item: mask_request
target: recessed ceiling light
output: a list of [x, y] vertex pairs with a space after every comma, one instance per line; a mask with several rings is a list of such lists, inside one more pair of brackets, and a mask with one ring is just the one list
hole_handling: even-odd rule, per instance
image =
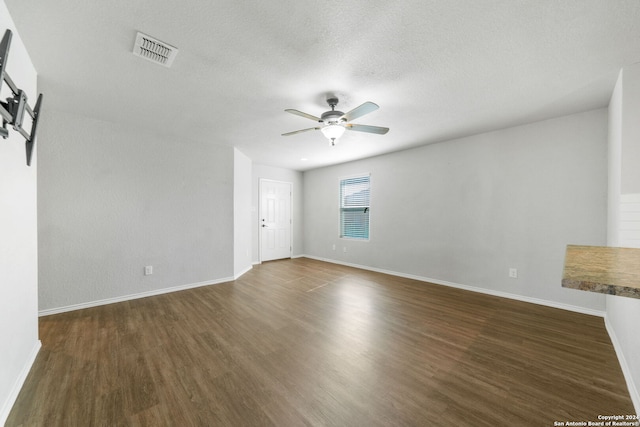
[[303, 161], [307, 161], [309, 159], [305, 158], [302, 158], [299, 160]]

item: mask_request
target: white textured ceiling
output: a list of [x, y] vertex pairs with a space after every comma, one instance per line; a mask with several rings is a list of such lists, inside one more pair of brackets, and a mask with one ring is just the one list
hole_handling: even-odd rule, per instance
[[[640, 0], [473, 0], [339, 1], [281, 0], [277, 1], [201, 0], [5, 0], [39, 74], [41, 88], [46, 89], [44, 108], [56, 108], [181, 139], [185, 141], [204, 141], [235, 146], [257, 163], [304, 170], [607, 105], [619, 68], [640, 61]], [[347, 111], [368, 100], [380, 104], [380, 109], [353, 122], [391, 128], [386, 136], [347, 131], [337, 146], [331, 148], [320, 132], [310, 132], [282, 138], [281, 133], [314, 126], [314, 122], [282, 111], [290, 107], [318, 116], [327, 109], [326, 94], [338, 94], [340, 110]], [[180, 51], [170, 70], [134, 56], [131, 51], [137, 30], [178, 47]]]

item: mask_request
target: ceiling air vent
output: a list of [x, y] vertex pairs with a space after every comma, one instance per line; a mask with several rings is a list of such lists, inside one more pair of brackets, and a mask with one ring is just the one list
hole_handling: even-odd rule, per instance
[[139, 32], [138, 31], [133, 50], [133, 54], [153, 62], [164, 66], [168, 68], [172, 65], [174, 59], [178, 52], [178, 49], [154, 38]]

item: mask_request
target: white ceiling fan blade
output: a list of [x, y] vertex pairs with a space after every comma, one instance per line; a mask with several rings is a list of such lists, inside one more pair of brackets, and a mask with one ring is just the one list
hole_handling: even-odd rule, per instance
[[286, 109], [285, 111], [290, 113], [296, 115], [313, 120], [320, 123], [321, 119], [320, 118], [294, 109]]
[[348, 130], [364, 132], [378, 134], [382, 135], [386, 134], [389, 130], [389, 128], [383, 127], [355, 124], [346, 124], [345, 127]]
[[341, 118], [348, 122], [364, 115], [372, 112], [378, 109], [379, 107], [378, 105], [372, 102], [366, 102], [344, 114]]
[[318, 130], [321, 128], [319, 127], [313, 127], [315, 128], [310, 128], [294, 131], [282, 134], [282, 136], [288, 136], [296, 134], [313, 130]]

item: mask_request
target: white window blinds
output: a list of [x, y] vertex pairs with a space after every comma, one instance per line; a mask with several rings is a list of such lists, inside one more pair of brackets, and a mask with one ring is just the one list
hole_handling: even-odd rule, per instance
[[369, 231], [370, 175], [344, 179], [340, 181], [340, 237], [358, 239], [369, 239]]

